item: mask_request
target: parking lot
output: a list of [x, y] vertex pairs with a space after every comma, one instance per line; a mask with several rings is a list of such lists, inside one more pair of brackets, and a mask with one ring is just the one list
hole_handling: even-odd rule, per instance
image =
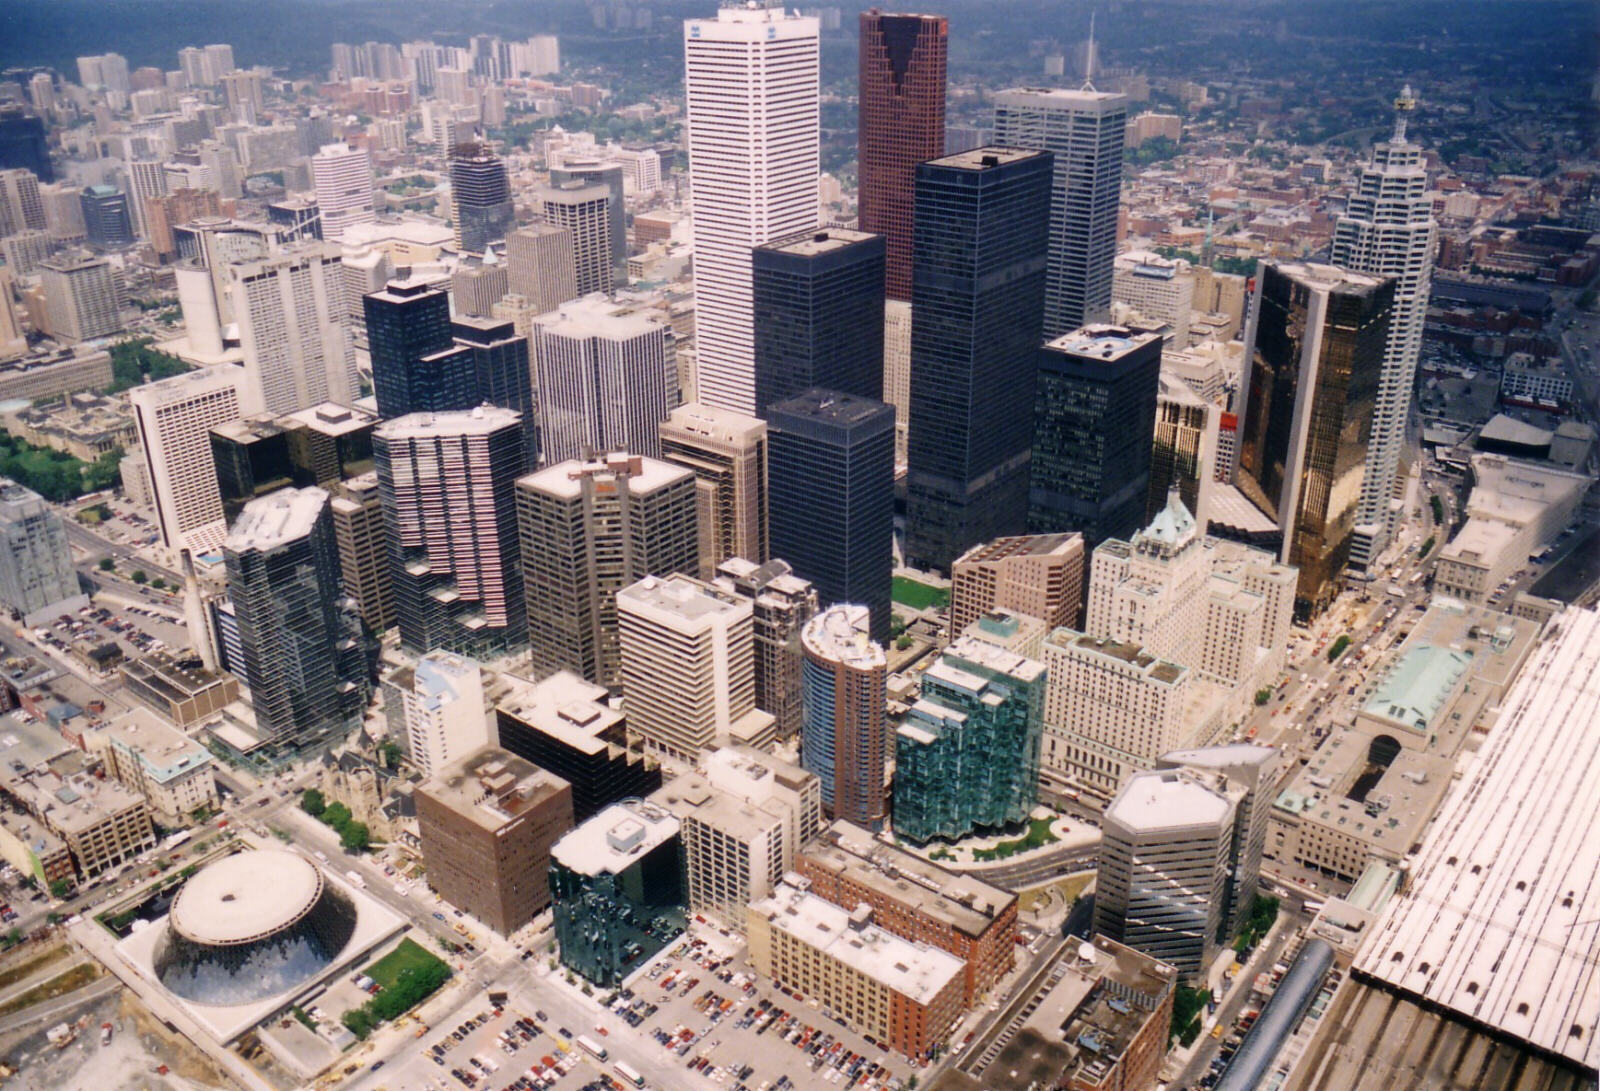
[[457, 1023], [421, 1052], [435, 1066], [430, 1085], [445, 1091], [533, 1091], [537, 1088], [554, 1088], [563, 1091], [603, 1091], [624, 1086], [605, 1071], [605, 1065], [576, 1045], [576, 1035], [569, 1027], [548, 1025], [534, 1013], [485, 1007]]
[[791, 1088], [837, 1088], [841, 1091], [898, 1091], [915, 1069], [904, 1058], [870, 1043], [804, 1000], [787, 995], [753, 973], [742, 960], [743, 943], [702, 926], [681, 938], [639, 975], [611, 1007], [650, 1040], [663, 1057], [674, 1057], [708, 1086], [719, 1085], [733, 1091], [787, 1091]]
[[126, 657], [131, 658], [168, 648], [168, 640], [175, 640], [180, 647], [184, 645], [183, 628], [165, 613], [120, 603], [92, 605], [40, 624], [31, 633], [34, 639], [62, 653], [69, 653], [74, 646], [93, 647], [107, 643], [118, 645]]

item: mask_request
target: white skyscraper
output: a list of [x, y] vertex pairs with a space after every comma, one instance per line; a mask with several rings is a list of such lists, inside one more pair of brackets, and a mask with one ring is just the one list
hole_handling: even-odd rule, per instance
[[1392, 139], [1375, 145], [1371, 163], [1361, 171], [1344, 215], [1337, 221], [1331, 254], [1332, 263], [1350, 270], [1395, 278], [1396, 286], [1350, 559], [1351, 568], [1366, 569], [1386, 546], [1401, 508], [1391, 500], [1401, 452], [1404, 446], [1413, 380], [1423, 334], [1437, 236], [1422, 149], [1406, 139], [1406, 117], [1416, 104], [1408, 85], [1396, 102], [1397, 118]]
[[781, 237], [813, 229], [818, 223], [819, 131], [819, 20], [787, 14], [782, 7], [722, 7], [716, 19], [687, 20], [684, 28], [695, 273], [698, 392], [700, 401], [746, 413], [755, 412], [751, 248]]
[[1097, 91], [1087, 85], [1082, 89], [1023, 89], [1004, 91], [996, 96], [995, 143], [1007, 147], [1048, 150], [1054, 153], [1048, 268], [1046, 285], [1044, 335], [1047, 341], [1085, 325], [1105, 321], [1109, 318], [1127, 111], [1126, 95]]
[[532, 341], [541, 430], [541, 450], [546, 465], [584, 456], [584, 447], [596, 452], [623, 451], [659, 459], [661, 450], [659, 426], [679, 404], [672, 330], [662, 323], [594, 294], [564, 304], [556, 311], [533, 320]]
[[140, 237], [149, 240], [150, 232], [146, 204], [148, 200], [166, 195], [168, 191], [165, 163], [158, 159], [130, 161], [127, 165], [128, 201], [135, 230]]
[[352, 224], [375, 222], [376, 216], [373, 189], [373, 174], [370, 156], [366, 150], [351, 148], [342, 144], [324, 145], [311, 159], [314, 186], [320, 211], [324, 241], [341, 242], [347, 228]]
[[241, 419], [246, 413], [259, 411], [242, 397], [243, 371], [235, 366], [223, 365], [136, 387], [128, 395], [156, 502], [155, 506], [163, 544], [173, 552], [186, 548], [197, 554], [219, 551], [228, 535], [210, 442], [211, 427]]
[[313, 242], [262, 260], [231, 266], [232, 312], [239, 324], [247, 380], [253, 387], [251, 400], [273, 413], [290, 413], [329, 401], [351, 405], [358, 390], [351, 336], [341, 322], [344, 311], [344, 283], [339, 246]]
[[491, 744], [481, 671], [477, 660], [445, 651], [433, 651], [421, 657], [410, 673], [411, 686], [401, 689], [410, 761], [429, 777], [441, 771], [448, 765]]

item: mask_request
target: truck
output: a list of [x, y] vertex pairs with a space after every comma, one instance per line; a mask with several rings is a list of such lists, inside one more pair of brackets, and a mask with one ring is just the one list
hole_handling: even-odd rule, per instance
[[352, 869], [345, 873], [346, 877], [352, 885], [359, 889], [365, 889], [366, 885], [365, 879], [356, 871]]

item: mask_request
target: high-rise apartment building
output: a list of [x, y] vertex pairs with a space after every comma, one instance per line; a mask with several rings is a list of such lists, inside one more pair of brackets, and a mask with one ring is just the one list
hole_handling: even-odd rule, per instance
[[1296, 611], [1303, 616], [1317, 615], [1331, 601], [1348, 560], [1358, 515], [1393, 307], [1395, 280], [1313, 264], [1267, 263], [1260, 270], [1251, 304], [1241, 387], [1246, 401], [1238, 438], [1236, 486], [1280, 528], [1280, 560], [1299, 568]]
[[565, 228], [549, 223], [536, 223], [519, 228], [507, 235], [506, 246], [509, 291], [528, 300], [533, 314], [543, 314], [578, 296], [573, 234]]
[[1025, 530], [1035, 374], [1037, 370], [1049, 235], [1051, 153], [987, 147], [917, 165], [913, 293], [906, 557], [914, 565], [944, 570], [971, 545]]
[[661, 454], [661, 425], [679, 405], [675, 341], [670, 327], [640, 311], [614, 303], [597, 294], [566, 303], [532, 322], [532, 340], [537, 383], [542, 455], [546, 464], [586, 457], [587, 453], [619, 450], [658, 458]]
[[921, 695], [895, 731], [894, 827], [897, 835], [920, 845], [934, 838], [960, 839], [982, 829], [995, 829], [1025, 821], [1038, 801], [1042, 710], [1045, 693], [1045, 667], [1040, 663], [979, 640], [957, 639], [922, 676]]
[[890, 300], [909, 301], [912, 293], [914, 180], [916, 164], [945, 155], [944, 134], [948, 21], [945, 16], [887, 13], [872, 9], [860, 14], [858, 128], [859, 222], [862, 230], [885, 236], [887, 249], [886, 293]]
[[689, 910], [710, 916], [736, 932], [744, 932], [748, 904], [767, 897], [795, 864], [796, 853], [822, 829], [822, 806], [818, 778], [792, 764], [747, 746], [726, 746], [704, 753], [695, 771], [673, 779], [651, 797], [679, 818], [685, 855]]
[[80, 587], [64, 524], [54, 509], [35, 491], [8, 479], [0, 478], [0, 602], [29, 626], [72, 612], [88, 602]]
[[773, 404], [817, 386], [875, 400], [882, 397], [884, 357], [884, 240], [881, 236], [839, 228], [819, 228], [753, 249], [754, 350], [756, 412], [762, 415]]
[[1230, 866], [1238, 808], [1245, 792], [1224, 778], [1183, 769], [1141, 771], [1130, 778], [1105, 811], [1093, 931], [1169, 963], [1188, 979], [1203, 979], [1219, 946], [1218, 937], [1227, 919]]
[[514, 483], [525, 469], [525, 442], [520, 416], [508, 409], [482, 406], [463, 412], [413, 414], [380, 424], [374, 439], [382, 509], [386, 525], [395, 604], [402, 646], [420, 652], [442, 649], [487, 660], [526, 645], [527, 620], [517, 534]]
[[350, 405], [359, 393], [354, 352], [348, 331], [341, 321], [343, 276], [339, 248], [314, 241], [261, 260], [230, 265], [232, 310], [239, 327], [249, 401], [271, 413], [285, 414], [329, 402]]
[[610, 296], [615, 286], [611, 238], [610, 190], [603, 186], [574, 182], [564, 186], [547, 188], [541, 191], [545, 221], [571, 233], [575, 292], [579, 296], [597, 292]]
[[107, 261], [81, 254], [65, 255], [39, 262], [38, 270], [44, 295], [46, 316], [51, 336], [63, 341], [76, 342], [108, 337], [121, 331], [123, 327], [120, 315], [122, 291], [117, 274]]
[[814, 388], [767, 408], [769, 455], [769, 519], [772, 553], [790, 563], [798, 575], [814, 584], [820, 604], [859, 603], [869, 608], [872, 637], [886, 642], [890, 629], [893, 561], [894, 422], [892, 408], [877, 400]]
[[342, 242], [347, 228], [353, 224], [374, 222], [376, 218], [373, 170], [368, 150], [351, 148], [343, 144], [327, 144], [310, 158], [313, 182], [320, 214], [323, 240], [334, 243]]
[[1158, 382], [1154, 434], [1150, 457], [1150, 470], [1143, 523], [1147, 525], [1166, 504], [1168, 491], [1175, 486], [1202, 530], [1208, 526], [1219, 444], [1221, 408], [1197, 395], [1189, 386], [1163, 369]]
[[247, 504], [229, 532], [223, 549], [229, 593], [237, 619], [242, 658], [237, 670], [249, 690], [256, 731], [279, 757], [302, 755], [336, 745], [362, 719], [370, 691], [358, 622], [340, 606], [338, 559], [326, 491], [312, 487], [281, 490]]
[[660, 426], [662, 458], [690, 470], [695, 475], [699, 537], [699, 579], [711, 579], [720, 563], [734, 557], [762, 564], [770, 557], [768, 514], [768, 448], [767, 425], [757, 417], [695, 402], [676, 408]]
[[419, 280], [391, 281], [382, 291], [371, 293], [362, 300], [370, 349], [374, 390], [380, 417], [391, 419], [411, 413], [467, 410], [481, 403], [473, 354], [453, 341], [448, 294], [442, 287]]
[[956, 560], [952, 567], [950, 610], [951, 633], [958, 634], [990, 611], [1007, 610], [1041, 620], [1049, 629], [1078, 626], [1088, 563], [1081, 535], [1074, 533], [1008, 537], [975, 546]]
[[410, 762], [427, 777], [442, 773], [447, 766], [491, 744], [481, 667], [475, 659], [437, 650], [420, 657], [413, 667], [401, 668], [398, 689], [402, 700], [405, 737], [402, 741]]
[[664, 461], [622, 453], [590, 461], [564, 461], [523, 477], [516, 483], [516, 502], [532, 668], [538, 676], [568, 669], [589, 681], [615, 690], [621, 685], [617, 592], [647, 577], [696, 572], [698, 562], [695, 481], [690, 472]]
[[458, 315], [451, 322], [451, 335], [457, 350], [464, 353], [470, 364], [474, 380], [473, 404], [485, 404], [513, 410], [521, 417], [527, 465], [530, 469], [537, 464], [540, 454], [540, 439], [528, 340], [516, 334], [513, 322], [503, 319]]
[[482, 143], [474, 142], [457, 145], [450, 150], [448, 167], [451, 185], [451, 201], [457, 249], [467, 253], [483, 254], [491, 243], [501, 241], [515, 226], [515, 214], [504, 161]]
[[817, 19], [759, 6], [721, 8], [714, 19], [689, 19], [684, 26], [685, 72], [695, 263], [695, 302], [698, 396], [703, 402], [748, 414], [756, 412], [751, 248], [818, 226], [819, 122], [819, 28]]
[[1043, 335], [1047, 340], [1109, 318], [1128, 102], [1126, 95], [1096, 91], [1087, 85], [1082, 89], [1021, 89], [1002, 92], [995, 99], [995, 141], [1005, 147], [1045, 149], [1054, 153], [1054, 177], [1051, 188], [1049, 235], [1049, 270], [1045, 293]]
[[443, 900], [467, 912], [503, 936], [527, 924], [552, 903], [549, 876], [553, 847], [573, 826], [571, 788], [563, 779], [497, 747], [485, 746], [436, 772], [414, 791], [423, 858], [430, 885]]
[[343, 592], [352, 599], [363, 621], [373, 634], [383, 634], [397, 622], [378, 479], [375, 469], [351, 477], [331, 488], [332, 498], [330, 505], [339, 557]]
[[1364, 571], [1374, 563], [1391, 536], [1401, 511], [1394, 492], [1403, 449], [1415, 372], [1423, 335], [1437, 235], [1423, 149], [1406, 138], [1406, 118], [1416, 105], [1407, 86], [1396, 103], [1397, 121], [1391, 140], [1374, 144], [1371, 162], [1360, 171], [1343, 215], [1337, 221], [1329, 260], [1333, 265], [1374, 276], [1395, 278], [1394, 296], [1349, 563], [1352, 568]]
[[1035, 533], [1077, 531], [1083, 535], [1087, 551], [1109, 538], [1131, 536], [1143, 523], [1148, 490], [1152, 438], [1163, 341], [1158, 334], [1105, 326], [1089, 326], [1058, 337], [1040, 349], [1037, 369], [1028, 528]]
[[800, 635], [804, 626], [818, 611], [817, 595], [811, 583], [795, 575], [787, 562], [775, 557], [761, 565], [735, 556], [716, 566], [716, 585], [752, 601], [756, 650], [756, 706], [774, 716], [779, 739], [788, 740], [799, 734], [804, 717]]
[[680, 760], [694, 760], [701, 751], [733, 742], [767, 750], [776, 740], [773, 716], [755, 707], [755, 665], [752, 604], [741, 597], [682, 574], [662, 578], [648, 577], [620, 591], [616, 597], [620, 646], [622, 691], [626, 703], [630, 736], [640, 738], [646, 747]]
[[138, 432], [139, 446], [155, 498], [155, 511], [163, 545], [173, 553], [186, 548], [198, 555], [219, 551], [228, 532], [210, 442], [210, 432], [213, 427], [243, 418], [247, 408], [240, 369], [226, 365], [192, 372], [133, 388], [128, 395]]
[[801, 740], [801, 764], [820, 779], [826, 814], [874, 830], [881, 829], [888, 815], [889, 793], [886, 776], [890, 745], [886, 711], [887, 660], [882, 646], [872, 640], [866, 606], [842, 604], [829, 607], [809, 620], [801, 630], [803, 721]]

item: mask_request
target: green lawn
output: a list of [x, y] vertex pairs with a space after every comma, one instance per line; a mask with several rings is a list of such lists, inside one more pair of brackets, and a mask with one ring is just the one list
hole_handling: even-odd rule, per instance
[[931, 606], [947, 606], [949, 601], [949, 591], [903, 577], [895, 576], [892, 582], [892, 600], [916, 610], [926, 609]]
[[408, 937], [395, 949], [366, 968], [364, 972], [386, 990], [392, 988], [403, 971], [412, 968], [421, 968], [437, 963], [443, 964], [439, 959]]

